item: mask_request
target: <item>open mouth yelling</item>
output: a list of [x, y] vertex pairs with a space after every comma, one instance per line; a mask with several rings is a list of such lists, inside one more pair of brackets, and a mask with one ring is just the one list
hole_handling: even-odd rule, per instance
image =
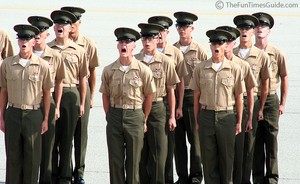
[[125, 54], [126, 52], [127, 54], [127, 50], [124, 48], [122, 48], [121, 51], [121, 53]]
[[213, 51], [217, 54], [219, 54], [219, 50], [217, 49], [216, 49]]
[[63, 29], [58, 29], [58, 33], [63, 33]]

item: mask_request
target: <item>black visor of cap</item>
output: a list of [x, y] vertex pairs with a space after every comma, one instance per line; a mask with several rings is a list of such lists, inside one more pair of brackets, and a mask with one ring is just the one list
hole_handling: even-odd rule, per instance
[[192, 25], [194, 23], [191, 21], [175, 21], [178, 23], [176, 25], [177, 27], [186, 26]]
[[17, 34], [17, 39], [31, 40], [31, 39], [35, 37], [35, 35], [25, 34]]

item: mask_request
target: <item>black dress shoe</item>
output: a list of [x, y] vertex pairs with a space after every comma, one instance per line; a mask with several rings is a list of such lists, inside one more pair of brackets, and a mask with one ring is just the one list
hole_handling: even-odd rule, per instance
[[201, 184], [201, 179], [200, 181], [197, 177], [193, 177], [191, 180], [191, 184]]
[[84, 181], [83, 177], [75, 177], [74, 180], [74, 184], [85, 184], [85, 179]]
[[187, 180], [180, 178], [173, 184], [187, 184], [188, 183]]

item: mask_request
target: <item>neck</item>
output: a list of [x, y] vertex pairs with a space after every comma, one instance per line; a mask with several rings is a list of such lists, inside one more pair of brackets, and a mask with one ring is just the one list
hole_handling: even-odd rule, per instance
[[23, 53], [19, 52], [21, 53], [19, 54], [21, 58], [26, 59], [30, 59], [32, 55], [32, 51], [28, 51], [30, 52]]
[[228, 52], [225, 52], [224, 54], [226, 58], [227, 59], [231, 61], [233, 57], [233, 51], [232, 50]]
[[158, 48], [154, 48], [156, 49], [149, 51], [145, 51], [144, 49], [144, 54], [149, 55], [154, 55], [155, 54], [155, 50]]
[[57, 44], [61, 45], [65, 45], [69, 42], [69, 38], [67, 37], [63, 37], [65, 38], [56, 38], [55, 40]]
[[74, 32], [69, 34], [69, 38], [74, 41], [76, 41], [78, 38], [79, 34], [78, 30], [77, 32]]
[[223, 61], [224, 59], [224, 55], [219, 57], [214, 57], [213, 55], [212, 59], [213, 63], [219, 63]]
[[252, 46], [252, 41], [250, 40], [245, 42], [241, 41], [240, 44], [240, 46], [239, 47], [243, 49], [251, 48]]
[[126, 66], [130, 65], [132, 61], [133, 57], [134, 56], [128, 56], [126, 57], [121, 57], [119, 58], [121, 65]]
[[46, 42], [44, 42], [40, 44], [35, 44], [34, 49], [36, 51], [41, 51], [45, 50], [46, 46]]
[[255, 46], [262, 50], [264, 50], [266, 47], [268, 43], [268, 41], [267, 37], [265, 38], [261, 38], [263, 39], [257, 38], [256, 39]]
[[190, 45], [190, 44], [192, 41], [192, 37], [187, 37], [189, 38], [180, 38], [179, 42], [181, 46], [185, 46]]
[[166, 44], [166, 42], [161, 42], [163, 43], [158, 43], [157, 46], [157, 48], [165, 48]]

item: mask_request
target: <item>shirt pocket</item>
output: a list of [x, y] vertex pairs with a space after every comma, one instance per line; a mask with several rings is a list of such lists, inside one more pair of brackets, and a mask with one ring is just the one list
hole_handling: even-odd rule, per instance
[[271, 66], [272, 75], [272, 79], [274, 79], [275, 78], [277, 73], [278, 73], [278, 66], [276, 61], [272, 61]]
[[15, 81], [19, 78], [19, 74], [14, 72], [8, 72], [7, 75], [7, 80], [11, 81]]
[[134, 79], [130, 79], [132, 80], [129, 80], [129, 83], [131, 87], [130, 92], [134, 97], [138, 97], [141, 98], [141, 88], [143, 84], [142, 81]]
[[40, 81], [40, 77], [39, 74], [31, 74], [30, 76], [29, 74], [29, 79], [30, 81], [35, 83]]
[[196, 58], [191, 58], [187, 60], [188, 67], [189, 65], [190, 67], [190, 68], [194, 69], [195, 68], [198, 63], [199, 65], [200, 61]]
[[222, 77], [221, 82], [226, 88], [229, 88], [233, 86], [234, 82], [233, 78], [223, 78]]

